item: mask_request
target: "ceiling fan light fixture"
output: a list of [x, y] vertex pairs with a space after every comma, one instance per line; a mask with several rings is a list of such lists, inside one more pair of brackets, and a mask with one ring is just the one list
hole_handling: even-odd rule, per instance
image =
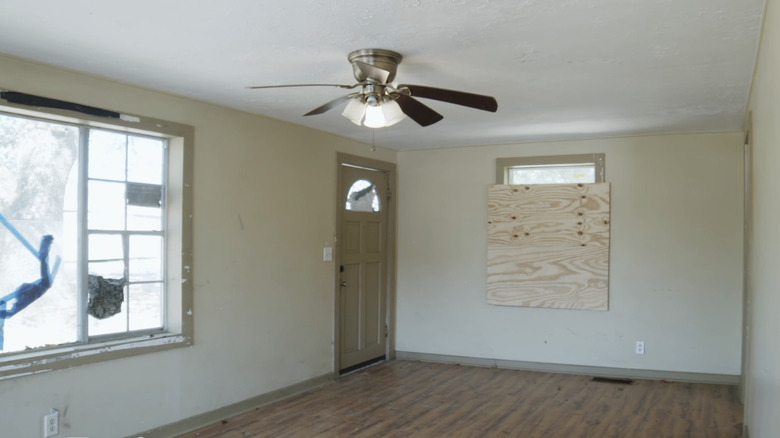
[[368, 105], [367, 103], [365, 113], [365, 118], [363, 122], [364, 126], [372, 128], [380, 128], [386, 126], [386, 120], [385, 115], [383, 110], [383, 106], [375, 105], [377, 106]]
[[362, 102], [360, 98], [355, 98], [350, 100], [342, 113], [343, 116], [347, 118], [355, 124], [359, 126], [362, 124], [363, 118], [366, 112], [366, 105]]
[[356, 97], [350, 100], [341, 114], [358, 126], [364, 126], [372, 128], [379, 128], [391, 126], [403, 120], [406, 116], [403, 112], [398, 104], [393, 100], [386, 100], [381, 104], [375, 99], [373, 104], [358, 97]]
[[388, 100], [381, 106], [384, 112], [385, 122], [384, 126], [388, 127], [393, 125], [403, 120], [406, 116], [399, 105], [395, 100]]

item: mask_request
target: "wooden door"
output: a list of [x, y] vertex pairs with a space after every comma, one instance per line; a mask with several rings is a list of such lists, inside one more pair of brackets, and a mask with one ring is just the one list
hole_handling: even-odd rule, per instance
[[384, 358], [386, 353], [386, 297], [387, 273], [388, 175], [381, 171], [341, 164], [342, 173], [339, 206], [342, 210], [341, 214], [339, 286], [339, 369], [343, 370], [365, 362]]

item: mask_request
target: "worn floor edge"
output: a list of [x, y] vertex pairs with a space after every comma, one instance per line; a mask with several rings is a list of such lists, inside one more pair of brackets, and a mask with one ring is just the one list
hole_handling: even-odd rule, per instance
[[740, 375], [717, 374], [637, 369], [602, 367], [531, 362], [447, 355], [401, 351], [396, 351], [396, 358], [400, 360], [414, 360], [428, 362], [451, 364], [457, 364], [508, 369], [583, 375], [598, 377], [616, 377], [649, 380], [663, 380], [679, 382], [714, 384], [738, 385], [740, 381]]
[[197, 415], [160, 427], [128, 436], [125, 438], [171, 438], [200, 429], [227, 418], [231, 418], [252, 410], [258, 407], [279, 401], [334, 382], [336, 378], [335, 374], [330, 373], [295, 384], [267, 393], [224, 407]]

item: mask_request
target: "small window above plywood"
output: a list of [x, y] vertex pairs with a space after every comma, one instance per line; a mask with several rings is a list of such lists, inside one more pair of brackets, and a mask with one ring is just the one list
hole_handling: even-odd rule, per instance
[[498, 158], [496, 162], [496, 184], [556, 184], [579, 183], [597, 183], [604, 182], [604, 168], [605, 154], [587, 154], [525, 157]]

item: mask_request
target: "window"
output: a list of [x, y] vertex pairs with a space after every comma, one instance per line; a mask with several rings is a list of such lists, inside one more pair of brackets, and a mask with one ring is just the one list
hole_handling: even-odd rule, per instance
[[87, 234], [86, 255], [78, 263], [87, 265], [88, 277], [87, 323], [89, 337], [148, 329], [162, 329], [163, 296], [165, 291], [163, 277], [164, 233], [162, 219], [165, 205], [163, 195], [165, 187], [163, 183], [165, 140], [103, 130], [89, 129], [85, 133], [88, 137], [86, 150], [87, 162], [87, 219], [83, 233]]
[[365, 179], [360, 179], [353, 183], [348, 192], [345, 208], [349, 211], [370, 212], [380, 212], [380, 198], [377, 193], [375, 184]]
[[192, 270], [185, 249], [190, 246], [189, 195], [191, 127], [131, 116], [111, 119], [59, 110], [32, 112], [22, 105], [0, 103], [0, 220], [0, 378], [44, 369], [50, 369], [177, 346], [191, 344], [191, 286], [185, 284]]
[[497, 158], [496, 179], [496, 184], [507, 184], [511, 185], [528, 184], [592, 183], [604, 182], [604, 154], [584, 154], [576, 155], [508, 158]]

